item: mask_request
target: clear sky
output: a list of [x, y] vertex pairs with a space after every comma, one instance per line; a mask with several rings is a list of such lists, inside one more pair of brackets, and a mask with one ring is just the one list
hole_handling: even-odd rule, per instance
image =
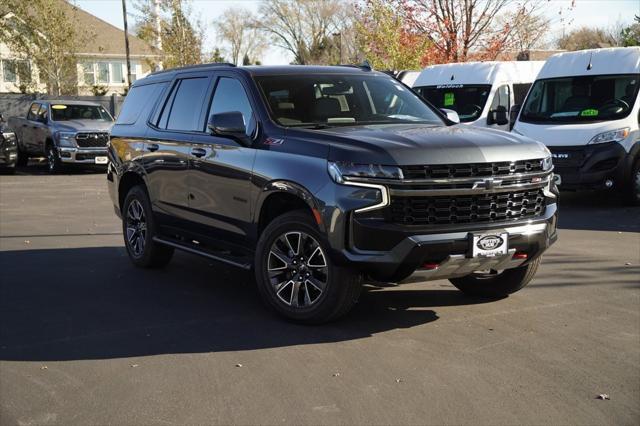
[[[619, 23], [626, 24], [632, 23], [634, 15], [640, 15], [640, 0], [575, 0], [575, 6], [572, 11], [568, 9], [573, 0], [545, 0], [544, 13], [552, 20], [553, 26], [550, 37], [552, 39], [566, 31], [583, 26], [609, 28]], [[261, 1], [255, 0], [191, 0], [193, 15], [199, 18], [206, 26], [206, 34], [205, 47], [209, 50], [216, 46], [216, 37], [212, 22], [226, 9], [232, 7], [240, 7], [255, 11], [259, 8]], [[76, 0], [77, 6], [122, 29], [123, 25], [121, 0]], [[272, 48], [264, 54], [263, 63], [268, 65], [288, 63], [291, 59], [290, 55], [277, 48]], [[127, 5], [130, 13], [133, 7], [132, 0], [127, 0]], [[133, 23], [130, 17], [129, 26]]]

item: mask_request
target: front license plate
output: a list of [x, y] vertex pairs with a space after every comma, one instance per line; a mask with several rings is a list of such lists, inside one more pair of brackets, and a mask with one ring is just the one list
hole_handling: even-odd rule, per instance
[[95, 157], [95, 164], [107, 164], [108, 162], [108, 158], [105, 156], [97, 156], [99, 157]]
[[554, 183], [559, 186], [562, 182], [561, 176], [557, 174], [554, 174]]
[[492, 257], [506, 255], [508, 251], [508, 233], [504, 232], [499, 232], [497, 233], [493, 233], [473, 234], [472, 243], [472, 257]]

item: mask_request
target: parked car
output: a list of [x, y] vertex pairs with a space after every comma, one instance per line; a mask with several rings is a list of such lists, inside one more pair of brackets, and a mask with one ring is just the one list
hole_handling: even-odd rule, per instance
[[10, 129], [4, 119], [3, 115], [0, 112], [0, 171], [11, 173], [15, 172], [15, 167], [17, 160], [17, 146], [14, 132]]
[[557, 194], [553, 182], [550, 152], [540, 143], [501, 131], [457, 126], [408, 88], [387, 75], [362, 68], [339, 66], [237, 67], [211, 64], [156, 73], [134, 82], [111, 134], [107, 180], [116, 213], [121, 217], [126, 249], [133, 264], [143, 267], [161, 267], [169, 262], [176, 248], [253, 271], [262, 297], [269, 306], [288, 318], [304, 322], [323, 322], [343, 315], [356, 303], [364, 276], [381, 281], [399, 282], [413, 274], [425, 279], [448, 279], [466, 294], [501, 297], [524, 287], [534, 277], [542, 254], [556, 239]]
[[530, 87], [544, 63], [543, 61], [507, 61], [503, 62], [475, 62], [435, 65], [426, 67], [411, 87], [436, 107], [456, 111], [461, 123], [479, 127], [487, 127], [509, 131], [516, 118], [510, 119], [509, 113], [512, 105], [522, 103]]
[[632, 203], [640, 204], [640, 104], [638, 97], [640, 82], [640, 47], [628, 47], [588, 50], [556, 54], [548, 59], [527, 97], [514, 128], [515, 132], [542, 142], [551, 150], [556, 165], [555, 176], [561, 189], [611, 188], [626, 191]]
[[114, 120], [107, 110], [99, 104], [81, 101], [45, 100], [33, 102], [30, 106], [25, 118], [13, 117], [9, 119], [9, 125], [15, 130], [18, 146], [18, 165], [26, 166], [30, 157], [46, 157], [49, 171], [55, 173], [61, 170], [64, 166], [75, 165], [98, 165], [107, 166], [106, 146], [109, 139], [108, 135]]

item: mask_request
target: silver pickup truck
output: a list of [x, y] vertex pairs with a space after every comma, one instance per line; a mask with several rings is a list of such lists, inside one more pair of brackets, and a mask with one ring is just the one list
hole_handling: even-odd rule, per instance
[[115, 120], [101, 104], [79, 101], [66, 101], [44, 100], [32, 102], [25, 118], [13, 117], [9, 119], [9, 126], [14, 129], [16, 135], [18, 147], [18, 165], [26, 166], [30, 157], [46, 157], [49, 171], [54, 174], [67, 165], [107, 165], [107, 143], [109, 139], [109, 132]]

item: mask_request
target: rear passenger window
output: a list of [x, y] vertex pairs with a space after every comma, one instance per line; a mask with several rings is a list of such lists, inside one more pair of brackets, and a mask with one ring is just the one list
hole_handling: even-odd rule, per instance
[[142, 111], [147, 107], [153, 106], [156, 100], [165, 84], [154, 83], [141, 86], [136, 86], [130, 89], [125, 99], [122, 109], [119, 114], [117, 120], [117, 124], [126, 125], [135, 124], [140, 116]]
[[217, 85], [210, 109], [209, 115], [227, 112], [240, 112], [243, 116], [245, 127], [245, 131], [248, 135], [252, 135], [255, 125], [251, 106], [245, 91], [241, 83], [237, 80], [231, 78], [221, 77]]
[[159, 127], [170, 130], [189, 131], [202, 131], [200, 123], [200, 115], [202, 107], [207, 91], [209, 80], [207, 77], [198, 77], [179, 80], [174, 89], [174, 91], [165, 106], [160, 120]]

